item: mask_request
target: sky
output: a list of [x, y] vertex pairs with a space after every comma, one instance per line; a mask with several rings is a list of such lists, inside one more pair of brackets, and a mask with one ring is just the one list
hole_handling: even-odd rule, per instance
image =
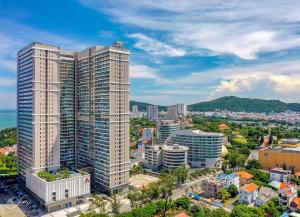
[[107, 1], [95, 0], [12, 0], [8, 1], [0, 0], [0, 109], [12, 109], [16, 107], [16, 52], [30, 42], [35, 41], [57, 45], [64, 49], [79, 50], [96, 44], [108, 45], [117, 40], [123, 41], [131, 53], [130, 61], [131, 99], [154, 104], [169, 105], [181, 102], [189, 104], [231, 95], [246, 97], [266, 99], [277, 99], [287, 102], [300, 102], [300, 0], [263, 0], [259, 1], [247, 0], [187, 0], [183, 1], [173, 0], [111, 0]]

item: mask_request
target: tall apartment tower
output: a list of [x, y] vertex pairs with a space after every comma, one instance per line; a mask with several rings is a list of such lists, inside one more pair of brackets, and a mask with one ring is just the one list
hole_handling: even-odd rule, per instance
[[128, 146], [129, 142], [129, 119], [130, 115], [129, 106], [129, 51], [123, 48], [121, 43], [117, 42], [113, 46], [107, 47], [95, 46], [78, 53], [77, 90], [78, 99], [77, 122], [77, 154], [77, 163], [78, 167], [92, 166], [95, 169], [93, 175], [95, 184], [109, 193], [118, 192], [127, 187], [129, 176], [129, 150]]
[[151, 105], [147, 106], [147, 117], [148, 119], [157, 120], [158, 118], [158, 106], [156, 105]]
[[121, 191], [127, 187], [129, 176], [129, 60], [130, 52], [124, 48], [122, 42], [117, 42], [110, 46], [95, 46], [80, 52], [66, 51], [54, 46], [35, 42], [18, 51], [18, 106], [18, 169], [20, 176], [25, 180], [26, 172], [35, 173], [43, 170], [55, 171], [61, 167], [67, 167], [71, 169], [78, 169], [87, 168], [91, 173], [94, 186], [107, 193], [113, 193]]
[[177, 106], [175, 105], [171, 105], [173, 106], [168, 106], [167, 109], [167, 118], [170, 120], [176, 120], [178, 116], [177, 113]]
[[179, 115], [186, 116], [187, 114], [187, 105], [183, 103], [180, 103], [176, 105], [177, 107], [177, 114]]
[[17, 121], [18, 131], [18, 170], [21, 177], [25, 180], [26, 171], [36, 173], [42, 170], [46, 169], [50, 171], [57, 170], [60, 166], [60, 72], [60, 51], [59, 47], [46, 45], [38, 43], [33, 43], [18, 51], [18, 74], [17, 79], [18, 83], [17, 92], [17, 107], [18, 117]]

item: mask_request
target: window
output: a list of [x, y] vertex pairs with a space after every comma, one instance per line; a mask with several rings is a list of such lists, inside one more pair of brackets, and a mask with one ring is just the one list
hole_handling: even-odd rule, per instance
[[69, 194], [68, 189], [65, 189], [65, 198], [68, 198], [69, 196]]
[[56, 201], [56, 192], [53, 192], [52, 195], [52, 200], [55, 201]]

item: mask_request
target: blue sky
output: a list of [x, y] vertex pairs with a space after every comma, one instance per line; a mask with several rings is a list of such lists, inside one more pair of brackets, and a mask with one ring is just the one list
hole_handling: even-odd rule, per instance
[[63, 48], [75, 50], [79, 50], [94, 44], [110, 44], [116, 40], [124, 41], [126, 46], [132, 51], [130, 72], [131, 80], [131, 99], [150, 103], [166, 105], [178, 102], [191, 103], [213, 99], [223, 96], [232, 95], [246, 97], [270, 99], [278, 99], [288, 102], [300, 102], [300, 0], [266, 0], [262, 1], [244, 0], [187, 0], [183, 1], [171, 0], [112, 0], [108, 1], [94, 0], [53, 0], [49, 1], [37, 0], [12, 0], [8, 1], [0, 0], [0, 108], [16, 108], [16, 63], [15, 58], [18, 49], [33, 41], [37, 41], [59, 45]]

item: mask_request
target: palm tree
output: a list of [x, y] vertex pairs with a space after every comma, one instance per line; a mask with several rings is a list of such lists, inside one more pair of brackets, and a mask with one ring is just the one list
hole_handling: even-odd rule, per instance
[[107, 212], [106, 209], [106, 205], [107, 205], [106, 201], [105, 201], [100, 197], [94, 194], [90, 200], [92, 203], [92, 204], [96, 205], [99, 209], [99, 214], [105, 214]]
[[120, 209], [122, 205], [122, 204], [118, 198], [117, 197], [115, 193], [112, 198], [111, 205], [112, 211], [114, 215], [115, 213], [115, 215], [120, 213]]

